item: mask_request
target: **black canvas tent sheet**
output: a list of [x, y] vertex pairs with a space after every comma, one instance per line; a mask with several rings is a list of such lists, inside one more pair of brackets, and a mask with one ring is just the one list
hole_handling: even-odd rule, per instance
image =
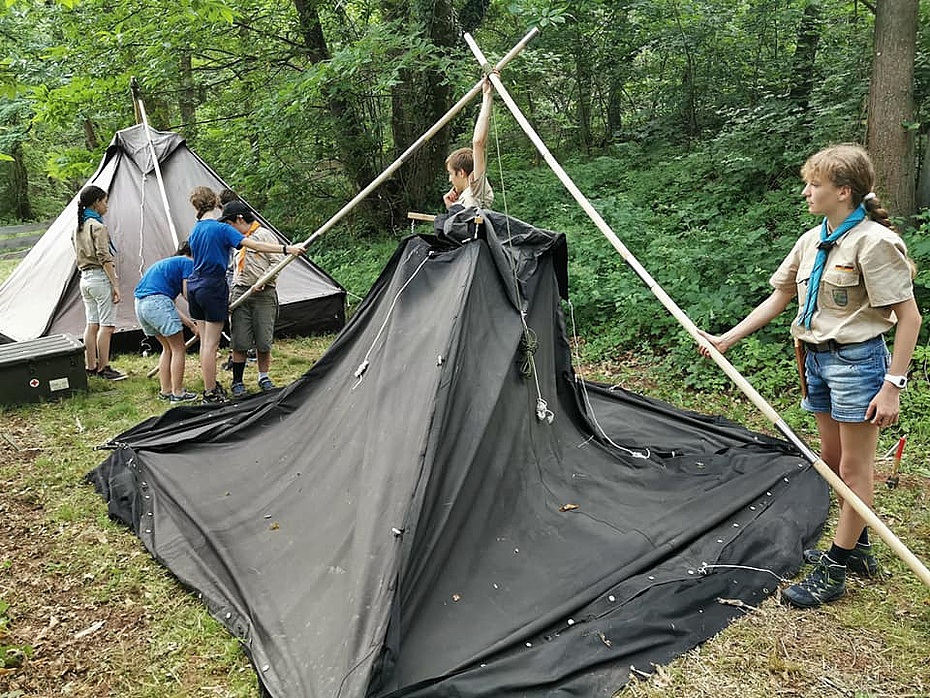
[[[104, 219], [116, 250], [122, 302], [117, 308], [116, 344], [126, 344], [126, 335], [139, 340], [142, 336], [133, 308], [133, 290], [146, 269], [157, 260], [173, 255], [179, 242], [186, 239], [197, 218], [188, 197], [194, 187], [204, 185], [218, 191], [229, 186], [189, 148], [180, 135], [136, 126], [116, 132], [97, 171], [86, 184], [95, 184], [109, 193], [109, 209]], [[78, 217], [76, 195], [0, 288], [0, 341], [23, 341], [52, 334], [67, 333], [82, 336], [85, 322], [71, 237]], [[276, 335], [300, 335], [341, 329], [345, 322], [345, 290], [318, 266], [304, 256], [285, 266], [276, 283], [280, 307]], [[177, 241], [169, 225], [146, 133], [151, 136], [160, 168]], [[261, 222], [284, 242], [287, 238], [259, 214]]]
[[[818, 538], [830, 501], [826, 485], [787, 442], [634, 394], [575, 379], [561, 315], [566, 253], [563, 237], [487, 211], [487, 239], [451, 247], [429, 237], [411, 237], [402, 243], [361, 307], [327, 353], [302, 378], [281, 391], [221, 407], [177, 407], [112, 439], [113, 454], [88, 476], [121, 519], [183, 584], [200, 592], [211, 612], [241, 639], [267, 695], [282, 697], [609, 696], [629, 679], [631, 665], [647, 672], [717, 633], [741, 610], [718, 599], [758, 604], [799, 568], [801, 549]], [[534, 376], [524, 377], [520, 307], [537, 338]]]

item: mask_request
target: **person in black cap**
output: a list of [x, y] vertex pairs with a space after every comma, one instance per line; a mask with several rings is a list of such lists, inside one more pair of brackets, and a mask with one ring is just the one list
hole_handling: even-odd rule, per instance
[[298, 245], [286, 245], [255, 240], [246, 237], [226, 222], [245, 213], [251, 214], [251, 210], [243, 201], [231, 201], [225, 205], [218, 221], [206, 216], [218, 206], [218, 196], [209, 187], [196, 187], [189, 200], [197, 211], [198, 220], [191, 232], [188, 240], [193, 255], [194, 269], [188, 280], [188, 299], [190, 314], [198, 323], [200, 338], [200, 360], [204, 386], [203, 403], [218, 403], [227, 401], [225, 392], [216, 380], [216, 356], [223, 327], [228, 317], [229, 289], [226, 278], [226, 272], [230, 251], [244, 247], [261, 252], [279, 252], [283, 254], [301, 255], [305, 249]]
[[[278, 304], [274, 278], [262, 284], [258, 283], [284, 256], [280, 253], [257, 252], [243, 247], [234, 253], [232, 291], [229, 303], [233, 304], [245, 294], [250, 293], [245, 300], [232, 309], [230, 316], [232, 359], [231, 363], [232, 377], [231, 391], [234, 398], [244, 397], [248, 392], [244, 383], [244, 371], [249, 350], [255, 348], [258, 367], [258, 387], [265, 392], [275, 387], [269, 375], [274, 328], [278, 312]], [[281, 244], [274, 232], [262, 226], [250, 211], [236, 214], [227, 221], [242, 234], [249, 239]]]

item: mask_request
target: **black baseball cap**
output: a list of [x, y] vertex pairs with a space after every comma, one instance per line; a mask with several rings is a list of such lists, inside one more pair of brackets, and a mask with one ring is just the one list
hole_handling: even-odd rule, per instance
[[238, 200], [234, 200], [227, 203], [223, 206], [222, 214], [218, 220], [223, 222], [233, 220], [240, 216], [246, 215], [251, 213], [251, 209], [243, 202]]

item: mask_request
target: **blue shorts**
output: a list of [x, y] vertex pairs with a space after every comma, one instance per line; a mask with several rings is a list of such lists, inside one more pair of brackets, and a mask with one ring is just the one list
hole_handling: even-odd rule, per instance
[[90, 268], [80, 272], [79, 288], [85, 309], [85, 316], [87, 324], [114, 327], [116, 323], [116, 306], [113, 300], [113, 287], [105, 271], [101, 268]]
[[225, 276], [202, 276], [192, 275], [188, 280], [188, 303], [191, 317], [196, 320], [211, 322], [225, 322], [228, 318], [228, 304], [229, 290]]
[[156, 294], [135, 299], [135, 309], [137, 317], [145, 335], [149, 337], [156, 336], [169, 337], [182, 331], [183, 327], [180, 316], [172, 299], [162, 294]]
[[807, 350], [805, 365], [808, 394], [802, 401], [801, 408], [814, 413], [829, 413], [834, 420], [840, 422], [862, 422], [866, 420], [866, 412], [869, 404], [882, 387], [884, 376], [890, 363], [890, 356], [883, 337], [880, 336], [864, 342], [841, 345], [822, 351]]

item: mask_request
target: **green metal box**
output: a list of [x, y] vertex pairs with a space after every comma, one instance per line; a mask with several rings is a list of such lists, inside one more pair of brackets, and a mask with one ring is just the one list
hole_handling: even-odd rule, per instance
[[69, 396], [77, 391], [87, 391], [87, 385], [83, 343], [73, 335], [61, 334], [18, 342], [0, 345], [0, 404], [11, 405], [44, 401]]

